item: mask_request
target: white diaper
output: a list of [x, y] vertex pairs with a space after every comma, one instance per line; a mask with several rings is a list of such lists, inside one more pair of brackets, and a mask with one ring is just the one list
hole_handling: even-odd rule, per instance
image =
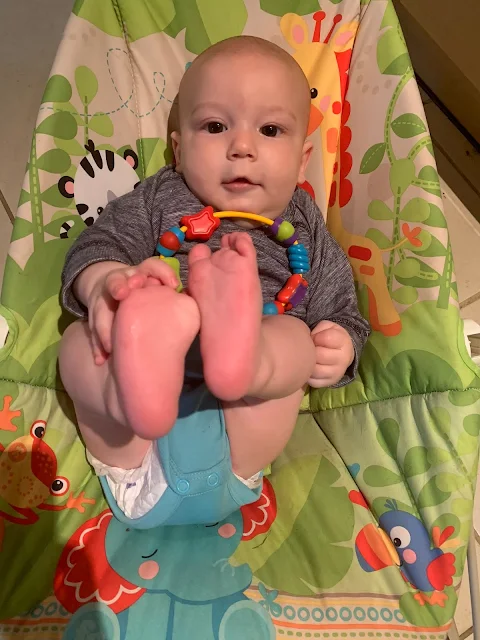
[[[109, 487], [118, 506], [125, 515], [132, 520], [143, 516], [153, 509], [168, 487], [157, 446], [152, 443], [140, 467], [128, 470], [107, 465], [98, 460], [87, 451], [87, 459], [98, 476], [105, 476]], [[250, 489], [255, 489], [262, 483], [262, 471], [246, 480], [236, 475], [238, 479]]]

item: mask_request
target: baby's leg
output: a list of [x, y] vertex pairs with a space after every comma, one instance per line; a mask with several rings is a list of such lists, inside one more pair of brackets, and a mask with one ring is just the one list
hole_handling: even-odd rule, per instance
[[189, 289], [200, 310], [201, 318], [200, 342], [206, 383], [212, 393], [221, 400], [231, 402], [247, 396], [267, 400], [289, 396], [305, 385], [312, 373], [315, 363], [315, 349], [308, 326], [298, 319], [287, 315], [262, 317], [262, 297], [255, 252], [251, 239], [246, 233], [235, 233], [222, 237], [222, 248], [212, 255], [207, 246], [199, 245], [190, 252]]
[[305, 391], [301, 389], [296, 392], [282, 399], [270, 400], [260, 400], [253, 398], [245, 398], [233, 403], [223, 403], [226, 426], [230, 445], [233, 472], [242, 478], [247, 479], [263, 469], [276, 459], [286, 445], [293, 431], [303, 397]]
[[183, 383], [183, 368], [185, 355], [199, 328], [199, 314], [195, 302], [185, 295], [181, 295], [166, 287], [149, 287], [135, 291], [119, 306], [114, 323], [112, 356], [101, 366], [94, 364], [88, 326], [84, 321], [75, 322], [65, 331], [60, 348], [60, 371], [63, 383], [74, 404], [80, 429], [86, 445], [91, 454], [106, 464], [127, 469], [139, 466], [150, 445], [149, 440], [165, 434], [173, 425], [177, 417], [179, 397]]

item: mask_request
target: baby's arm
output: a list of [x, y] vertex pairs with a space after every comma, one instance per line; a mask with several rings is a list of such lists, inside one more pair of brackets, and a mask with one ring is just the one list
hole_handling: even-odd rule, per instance
[[309, 384], [314, 387], [342, 386], [352, 381], [356, 374], [361, 353], [370, 332], [368, 323], [359, 312], [352, 270], [345, 254], [326, 228], [322, 218], [320, 218], [312, 246], [316, 247], [313, 253], [306, 321], [312, 330], [312, 336], [316, 350], [316, 364]]
[[146, 203], [152, 202], [158, 176], [148, 180], [133, 191], [109, 203], [95, 224], [87, 228], [74, 243], [68, 252], [62, 275], [62, 301], [65, 308], [78, 317], [88, 318], [92, 336], [96, 364], [102, 364], [111, 348], [110, 334], [114, 315], [119, 302], [126, 297], [131, 289], [161, 282], [173, 286], [173, 271], [162, 261], [150, 257], [154, 254], [161, 214], [155, 210], [155, 217]]

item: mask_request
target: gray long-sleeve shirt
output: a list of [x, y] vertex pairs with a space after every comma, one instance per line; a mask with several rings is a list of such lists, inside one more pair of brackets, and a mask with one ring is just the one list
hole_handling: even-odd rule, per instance
[[[96, 222], [82, 233], [68, 252], [62, 275], [62, 301], [65, 308], [78, 317], [85, 317], [88, 311], [74, 296], [72, 286], [75, 279], [86, 267], [96, 262], [112, 260], [129, 265], [137, 265], [154, 254], [159, 236], [173, 226], [179, 226], [181, 216], [197, 212], [204, 206], [189, 189], [184, 180], [171, 166], [167, 166], [132, 191], [108, 204]], [[369, 326], [358, 310], [351, 268], [345, 255], [326, 228], [322, 215], [313, 200], [304, 190], [296, 189], [282, 217], [292, 223], [300, 240], [308, 250], [311, 268], [305, 277], [309, 284], [304, 301], [288, 313], [300, 318], [312, 329], [322, 320], [330, 320], [345, 328], [351, 337], [355, 348], [355, 360], [338, 386], [349, 383], [356, 374], [358, 360], [369, 333]], [[286, 249], [265, 232], [264, 227], [247, 230], [257, 251], [257, 261], [264, 302], [273, 301], [291, 274]], [[225, 219], [206, 244], [214, 251], [220, 249], [220, 236], [240, 229], [233, 221]], [[183, 284], [187, 283], [187, 255], [194, 242], [185, 241], [176, 254], [180, 264], [180, 273]]]

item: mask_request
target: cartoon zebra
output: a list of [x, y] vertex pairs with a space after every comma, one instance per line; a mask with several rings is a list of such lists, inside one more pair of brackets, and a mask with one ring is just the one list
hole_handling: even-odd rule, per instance
[[[69, 176], [62, 176], [58, 182], [59, 191], [65, 198], [74, 198], [77, 211], [86, 226], [91, 226], [102, 212], [107, 203], [137, 187], [140, 183], [135, 169], [138, 165], [138, 156], [132, 149], [126, 149], [122, 156], [110, 150], [97, 150], [92, 140], [89, 139], [85, 147], [88, 153], [81, 161], [76, 173], [75, 179]], [[62, 224], [60, 231], [60, 238], [66, 239], [75, 221], [67, 221]]]

